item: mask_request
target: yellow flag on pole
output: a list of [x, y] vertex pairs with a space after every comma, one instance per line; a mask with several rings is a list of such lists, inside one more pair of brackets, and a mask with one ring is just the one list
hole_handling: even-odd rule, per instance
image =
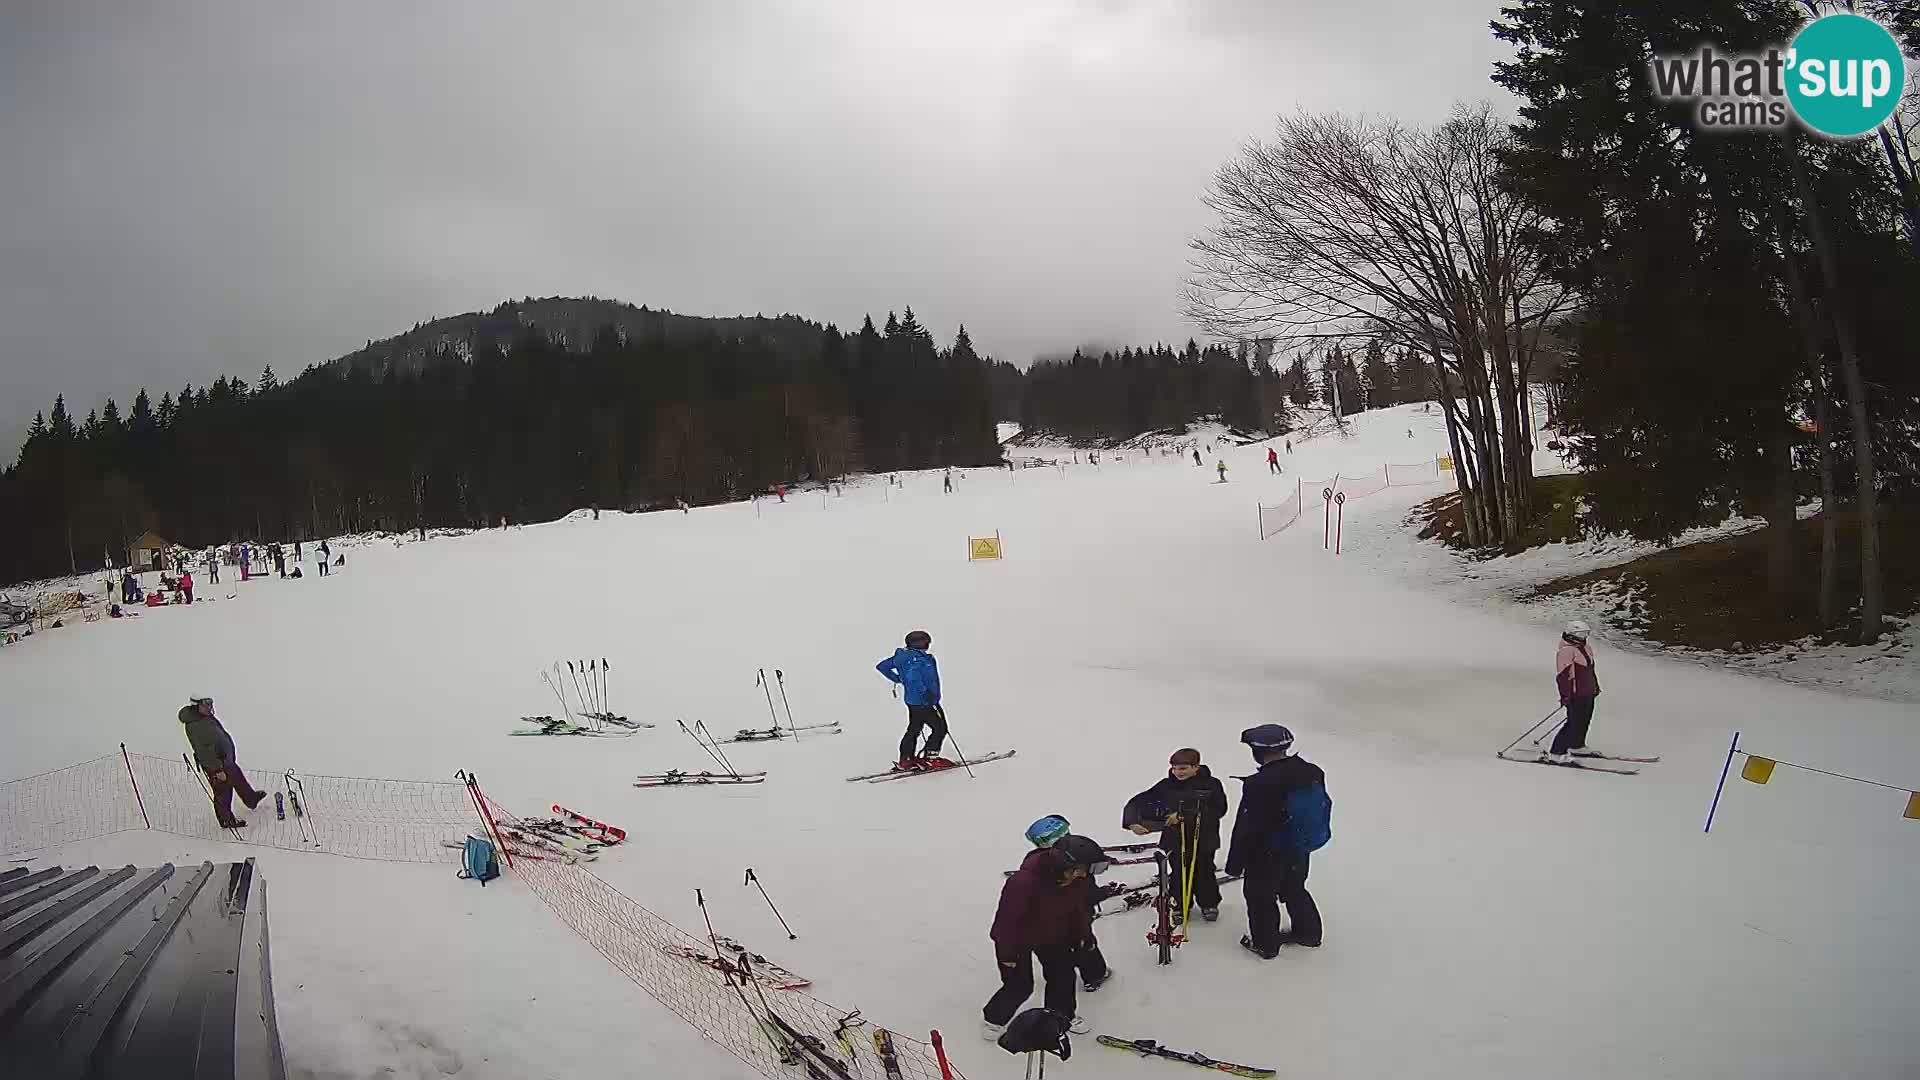
[[1742, 778], [1752, 783], [1764, 785], [1770, 781], [1776, 762], [1772, 759], [1750, 755], [1741, 772]]

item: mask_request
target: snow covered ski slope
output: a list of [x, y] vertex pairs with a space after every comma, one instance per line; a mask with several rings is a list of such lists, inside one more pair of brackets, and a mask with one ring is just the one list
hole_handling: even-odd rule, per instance
[[[1250, 771], [1239, 730], [1277, 720], [1329, 777], [1334, 839], [1312, 862], [1326, 945], [1262, 962], [1237, 947], [1245, 912], [1232, 882], [1218, 924], [1195, 923], [1167, 968], [1155, 965], [1146, 908], [1096, 924], [1116, 979], [1079, 1003], [1092, 1029], [1312, 1077], [1887, 1077], [1920, 1075], [1920, 939], [1911, 906], [1920, 884], [1920, 828], [1888, 794], [1786, 769], [1765, 787], [1730, 781], [1711, 837], [1700, 827], [1733, 730], [1753, 752], [1920, 786], [1920, 730], [1909, 705], [1843, 696], [1620, 652], [1594, 641], [1602, 687], [1591, 743], [1609, 752], [1662, 758], [1633, 776], [1507, 767], [1493, 753], [1554, 707], [1552, 625], [1521, 610], [1463, 602], [1391, 572], [1404, 535], [1378, 527], [1445, 485], [1390, 487], [1346, 502], [1349, 555], [1324, 551], [1317, 494], [1294, 527], [1261, 541], [1256, 512], [1314, 481], [1431, 461], [1445, 449], [1438, 418], [1414, 406], [1362, 416], [1355, 435], [1298, 439], [1273, 476], [1264, 445], [1206, 447], [1202, 458], [1101, 452], [1099, 466], [959, 472], [948, 496], [937, 472], [749, 505], [587, 519], [355, 550], [342, 573], [236, 585], [237, 599], [42, 634], [0, 655], [6, 775], [26, 775], [115, 750], [176, 756], [184, 746], [174, 713], [190, 694], [213, 694], [242, 756], [338, 775], [445, 779], [466, 768], [507, 808], [586, 807], [629, 832], [592, 870], [684, 929], [702, 932], [695, 887], [720, 930], [808, 975], [814, 993], [910, 1036], [940, 1027], [956, 1065], [974, 1080], [1018, 1075], [1019, 1062], [971, 1036], [996, 978], [986, 929], [1027, 823], [1048, 812], [1115, 843], [1122, 802], [1163, 774], [1169, 751], [1189, 744], [1222, 777]], [[599, 1077], [661, 1067], [694, 1078], [752, 1076], [615, 973], [509, 876], [482, 889], [438, 869], [254, 848], [274, 893], [275, 978], [297, 1076], [336, 1080], [402, 1060], [405, 1075]], [[844, 777], [887, 769], [906, 717], [873, 666], [916, 627], [932, 633], [955, 756], [1019, 750], [976, 775], [868, 785]], [[507, 737], [518, 717], [552, 710], [538, 672], [556, 656], [609, 657], [620, 673], [619, 709], [660, 723], [619, 740]], [[633, 787], [635, 775], [719, 769], [669, 717], [722, 733], [769, 725], [756, 671], [778, 667], [798, 725], [837, 722], [845, 732], [723, 746], [734, 769], [766, 772], [765, 782], [665, 792]], [[62, 861], [187, 859], [223, 845], [134, 832], [47, 854]], [[1180, 1065], [1099, 1050], [1090, 1040], [1060, 1074], [1168, 1078]], [[751, 865], [799, 937], [786, 942], [758, 891], [737, 884]], [[968, 563], [966, 538], [999, 531], [1005, 559]]]

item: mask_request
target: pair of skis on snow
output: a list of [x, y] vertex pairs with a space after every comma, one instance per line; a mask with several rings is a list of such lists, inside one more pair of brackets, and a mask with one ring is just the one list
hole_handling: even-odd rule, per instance
[[[577, 735], [603, 737], [624, 737], [656, 725], [613, 713], [608, 706], [607, 688], [610, 663], [604, 658], [594, 661], [555, 661], [550, 670], [542, 670], [540, 675], [563, 707], [563, 718], [546, 715], [520, 717], [535, 727], [509, 732], [517, 736], [554, 735]], [[570, 700], [566, 690], [570, 686], [574, 693], [574, 700]]]
[[663, 951], [736, 976], [748, 977], [772, 990], [798, 990], [811, 986], [811, 980], [770, 961], [730, 937], [716, 936], [713, 943], [719, 948], [719, 955], [687, 945], [662, 945]]
[[945, 759], [935, 759], [945, 763], [914, 769], [902, 769], [897, 766], [886, 771], [852, 776], [845, 778], [849, 782], [879, 783], [919, 776], [934, 775], [1012, 758], [1018, 750], [1008, 750], [971, 758], [949, 761]]
[[720, 742], [731, 743], [760, 742], [796, 738], [798, 732], [816, 732], [820, 734], [840, 734], [843, 730], [838, 721], [805, 725], [789, 728], [749, 729], [739, 729], [735, 735]]
[[693, 773], [677, 770], [670, 770], [664, 773], [638, 775], [632, 787], [668, 787], [689, 786], [755, 784], [764, 782], [767, 775], [766, 771], [726, 773], [701, 772]]
[[1595, 761], [1623, 762], [1644, 764], [1657, 763], [1661, 760], [1659, 756], [1626, 756], [1576, 750], [1571, 752], [1571, 757], [1582, 760], [1555, 762], [1543, 753], [1535, 757], [1514, 756], [1504, 751], [1497, 754], [1500, 759], [1515, 763], [1544, 765], [1552, 767], [1611, 773], [1619, 775], [1638, 775], [1640, 769], [1594, 764]]
[[1138, 1054], [1144, 1057], [1153, 1057], [1190, 1064], [1242, 1077], [1255, 1078], [1271, 1078], [1277, 1075], [1273, 1069], [1218, 1060], [1197, 1052], [1184, 1052], [1172, 1049], [1150, 1039], [1124, 1039], [1102, 1033], [1095, 1038], [1101, 1045]]
[[[527, 819], [511, 824], [495, 823], [500, 835], [521, 847], [536, 849], [571, 863], [594, 861], [601, 850], [624, 842], [627, 834], [624, 829], [586, 816], [559, 804], [553, 804], [550, 811], [558, 817], [547, 819]], [[447, 840], [442, 845], [457, 848], [465, 845]]]
[[557, 718], [550, 715], [520, 716], [522, 721], [532, 726], [515, 730], [507, 733], [512, 736], [576, 736], [606, 738], [626, 738], [637, 733], [638, 728], [654, 726], [650, 724], [640, 724], [615, 730], [591, 727], [566, 719]]
[[[1515, 754], [1514, 750], [1526, 739], [1555, 718], [1567, 706], [1563, 704], [1519, 736], [1506, 747], [1495, 753], [1503, 761], [1635, 776], [1640, 770], [1591, 763], [1599, 761], [1645, 764], [1656, 763], [1661, 760], [1659, 756], [1632, 756], [1607, 754], [1582, 748], [1571, 750], [1571, 757], [1583, 760], [1558, 762], [1552, 760], [1545, 751], [1525, 751]], [[1554, 725], [1532, 740], [1532, 746], [1538, 748], [1544, 740], [1555, 733], [1561, 725]]]

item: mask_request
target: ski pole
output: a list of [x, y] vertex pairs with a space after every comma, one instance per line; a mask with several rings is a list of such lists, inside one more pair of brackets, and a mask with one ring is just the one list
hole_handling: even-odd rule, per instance
[[564, 696], [558, 687], [545, 670], [541, 672], [542, 680], [556, 695], [563, 707], [563, 713], [570, 723], [572, 720], [572, 713]]
[[797, 940], [797, 936], [783, 918], [767, 894], [762, 883], [751, 867], [745, 869], [744, 885], [751, 883], [757, 887], [782, 926], [789, 933], [789, 940]]
[[603, 709], [606, 709], [609, 698], [608, 691], [608, 675], [610, 668], [608, 660], [603, 657], [600, 662], [601, 698]]
[[1521, 742], [1526, 739], [1542, 726], [1554, 719], [1565, 706], [1563, 705], [1558, 707], [1524, 732], [1505, 748], [1498, 752], [1497, 756], [1503, 756]]
[[781, 669], [776, 668], [776, 682], [778, 683], [782, 699], [782, 705], [788, 717], [790, 728], [794, 733], [796, 740], [798, 737], [798, 729], [792, 715], [790, 705], [784, 687], [784, 675]]
[[574, 661], [567, 661], [567, 668], [578, 698], [583, 707], [582, 714], [595, 721], [594, 726], [596, 730], [601, 726], [593, 710], [587, 700], [587, 696], [582, 687], [580, 676], [575, 670], [575, 665]]
[[1555, 734], [1565, 726], [1566, 720], [1563, 718], [1560, 722], [1555, 724], [1546, 731], [1532, 739], [1532, 746], [1538, 747], [1542, 741]]
[[[786, 1064], [792, 1057], [791, 1053], [774, 1034], [768, 1021], [755, 1013], [741, 986], [734, 981], [735, 970], [726, 965], [724, 956], [717, 943], [717, 937], [705, 905], [702, 891], [696, 887], [696, 900], [706, 924], [715, 961], [727, 985], [734, 989], [749, 1017], [753, 1019], [756, 1026], [768, 1040], [776, 1055]], [[749, 971], [744, 964], [738, 969], [742, 983], [750, 981]]]
[[[955, 751], [959, 754], [962, 765], [966, 770], [970, 777], [976, 777], [966, 756], [963, 749], [958, 746], [957, 740], [953, 739], [950, 730], [948, 736], [948, 741], [953, 742]], [[934, 707], [940, 708], [942, 717], [944, 720], [944, 710], [939, 706]]]
[[[189, 770], [195, 774], [196, 778], [217, 814], [218, 807], [209, 784], [208, 778], [202, 775], [202, 771], [184, 751], [182, 757]], [[225, 829], [237, 840], [241, 837], [238, 829], [221, 823], [221, 827]]]
[[713, 748], [723, 768], [731, 775], [737, 779], [739, 775], [726, 758], [723, 751], [719, 751], [719, 741], [706, 727], [703, 720], [698, 720], [695, 728], [704, 735]]
[[[778, 736], [778, 717], [771, 700], [771, 692], [765, 676], [764, 668], [757, 669], [756, 684], [762, 688], [770, 712], [771, 730]], [[797, 740], [797, 731], [795, 735]]]
[[709, 756], [718, 765], [725, 769], [725, 763], [717, 756], [712, 748], [693, 731], [686, 726], [683, 719], [676, 718], [676, 722], [684, 733], [688, 734]]

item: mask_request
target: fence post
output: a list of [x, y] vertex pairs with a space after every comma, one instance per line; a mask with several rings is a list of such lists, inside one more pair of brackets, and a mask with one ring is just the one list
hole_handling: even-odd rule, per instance
[[1722, 792], [1732, 759], [1736, 752], [1740, 732], [1736, 731], [1733, 736], [1730, 746], [1710, 808], [1703, 833], [1710, 833], [1712, 822], [1717, 811], [1717, 805]]
[[150, 819], [144, 807], [144, 801], [139, 790], [130, 762], [130, 758], [124, 743], [120, 743], [123, 759], [136, 800], [143, 818], [143, 822], [147, 830], [152, 830]]

